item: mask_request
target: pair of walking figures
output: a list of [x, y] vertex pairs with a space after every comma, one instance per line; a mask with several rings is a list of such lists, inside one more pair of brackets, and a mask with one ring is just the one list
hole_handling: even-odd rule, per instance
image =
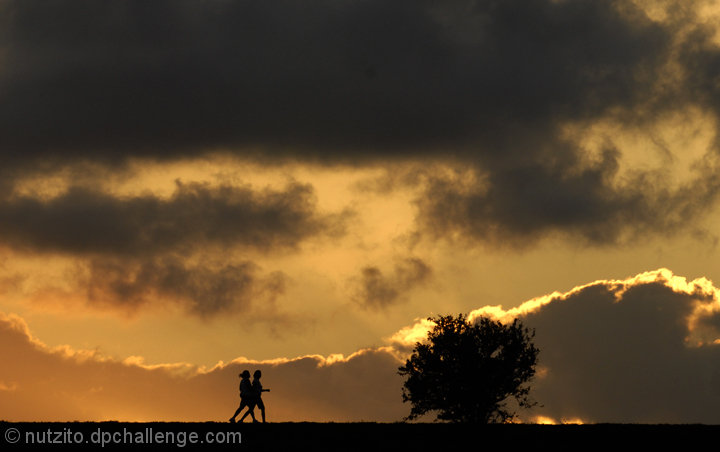
[[250, 374], [248, 370], [244, 370], [239, 376], [241, 379], [239, 387], [241, 402], [234, 414], [229, 420], [232, 424], [236, 422], [235, 418], [246, 406], [248, 409], [240, 419], [241, 423], [248, 415], [252, 416], [253, 422], [258, 422], [255, 417], [254, 410], [256, 406], [260, 409], [263, 423], [265, 422], [265, 407], [261, 397], [262, 392], [269, 392], [269, 389], [263, 389], [261, 382], [260, 384], [261, 370], [254, 371], [252, 383], [250, 380]]

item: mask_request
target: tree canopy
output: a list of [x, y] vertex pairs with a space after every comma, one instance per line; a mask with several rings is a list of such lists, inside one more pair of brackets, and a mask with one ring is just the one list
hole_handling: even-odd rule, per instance
[[416, 343], [413, 353], [403, 366], [399, 367], [399, 374], [407, 377], [403, 387], [403, 401], [412, 403], [411, 411], [407, 419], [411, 420], [431, 412], [437, 412], [437, 419], [454, 422], [477, 423], [506, 422], [513, 419], [516, 414], [508, 403], [515, 399], [518, 407], [529, 408], [536, 404], [529, 397], [530, 387], [526, 384], [534, 375], [539, 350], [533, 345], [534, 331], [524, 327], [517, 318], [509, 325], [484, 317], [471, 324], [461, 313], [458, 317], [449, 316], [429, 317], [434, 326], [424, 343]]

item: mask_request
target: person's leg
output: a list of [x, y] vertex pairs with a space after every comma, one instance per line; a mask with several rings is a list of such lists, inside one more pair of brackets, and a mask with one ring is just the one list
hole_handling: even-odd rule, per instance
[[236, 422], [235, 421], [235, 419], [240, 412], [241, 412], [245, 405], [243, 401], [242, 400], [239, 406], [236, 410], [234, 414], [229, 420], [232, 423]]
[[[245, 400], [241, 400], [240, 406], [238, 408], [235, 414], [236, 417], [246, 406], [247, 408], [247, 403]], [[241, 423], [245, 416], [243, 416], [240, 420]]]
[[264, 402], [261, 400], [263, 399], [259, 399], [257, 403], [257, 405], [260, 409], [261, 410], [262, 422], [265, 423], [266, 421], [265, 413], [265, 409]]
[[248, 414], [249, 414], [255, 423], [256, 419], [254, 414], [254, 410], [255, 404], [253, 403], [250, 404], [248, 404], [248, 409], [242, 417], [241, 416], [240, 422], [244, 422], [243, 421]]

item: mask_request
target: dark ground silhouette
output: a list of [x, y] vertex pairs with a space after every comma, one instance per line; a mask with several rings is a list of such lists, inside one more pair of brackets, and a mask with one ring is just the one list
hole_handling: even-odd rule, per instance
[[[20, 438], [17, 445], [24, 445], [26, 432], [53, 432], [56, 439], [81, 434], [87, 442], [75, 447], [71, 450], [100, 449], [100, 445], [91, 442], [92, 435], [100, 431], [109, 435], [122, 435], [124, 431], [147, 438], [146, 432], [196, 432], [197, 443], [186, 442], [181, 448], [176, 443], [128, 444], [105, 444], [102, 450], [137, 448], [149, 450], [161, 449], [248, 450], [272, 450], [285, 451], [308, 447], [313, 450], [372, 451], [428, 450], [437, 451], [461, 448], [464, 444], [479, 450], [500, 446], [506, 450], [525, 448], [534, 450], [545, 445], [555, 450], [584, 450], [590, 445], [606, 450], [632, 447], [681, 446], [685, 448], [715, 440], [720, 434], [720, 426], [690, 425], [597, 424], [589, 425], [554, 425], [508, 424], [477, 425], [437, 423], [282, 423], [232, 424], [225, 422], [185, 423], [127, 423], [113, 422], [39, 423], [12, 423], [0, 421], [0, 442], [2, 450], [14, 450], [16, 445], [9, 443], [16, 431]], [[241, 443], [210, 444], [205, 441], [206, 435], [224, 436], [240, 433]], [[51, 444], [39, 444], [40, 449], [57, 449], [59, 442]]]

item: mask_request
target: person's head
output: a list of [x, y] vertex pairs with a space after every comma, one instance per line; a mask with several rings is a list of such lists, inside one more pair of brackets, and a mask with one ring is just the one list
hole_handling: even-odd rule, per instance
[[239, 376], [240, 378], [244, 378], [245, 379], [250, 378], [250, 374], [248, 370], [244, 370]]
[[260, 379], [262, 374], [260, 370], [256, 370], [253, 375], [255, 379]]

